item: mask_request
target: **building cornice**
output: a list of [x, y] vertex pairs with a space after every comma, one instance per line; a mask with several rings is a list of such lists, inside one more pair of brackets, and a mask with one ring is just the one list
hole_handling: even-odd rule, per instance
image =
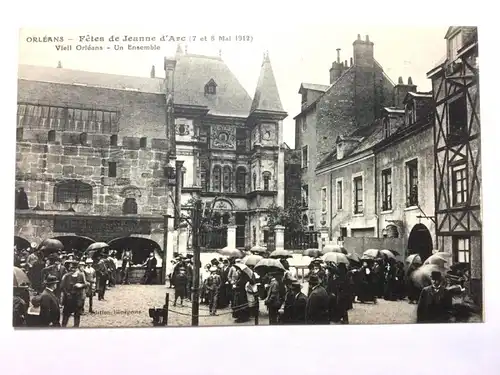
[[357, 154], [351, 155], [346, 158], [324, 166], [320, 168], [316, 169], [316, 173], [319, 175], [343, 168], [361, 161], [363, 161], [374, 157], [374, 153], [372, 149], [367, 150]]

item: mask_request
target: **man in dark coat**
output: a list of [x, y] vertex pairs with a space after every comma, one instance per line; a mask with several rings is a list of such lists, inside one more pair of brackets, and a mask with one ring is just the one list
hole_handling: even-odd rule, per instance
[[155, 255], [154, 257], [154, 252], [151, 252], [148, 258], [143, 266], [146, 268], [144, 277], [143, 282], [143, 284], [149, 285], [153, 284], [153, 282], [156, 276], [156, 272], [157, 262]]
[[59, 281], [56, 276], [48, 275], [45, 281], [46, 286], [44, 290], [41, 295], [34, 297], [32, 302], [34, 306], [40, 306], [39, 322], [41, 326], [49, 326], [60, 327], [60, 309], [59, 300], [54, 293], [54, 291]]
[[99, 301], [104, 300], [104, 297], [106, 289], [106, 284], [108, 277], [109, 272], [105, 261], [105, 256], [100, 256], [99, 260], [94, 268], [96, 272], [97, 287], [98, 299]]
[[269, 313], [269, 324], [274, 325], [278, 324], [279, 312], [282, 303], [280, 293], [280, 284], [278, 280], [280, 273], [276, 273], [271, 275], [271, 279], [267, 297], [265, 301], [265, 305], [267, 306]]
[[309, 277], [309, 286], [311, 289], [306, 307], [306, 324], [329, 324], [329, 297], [327, 292], [324, 287], [320, 285], [320, 278], [314, 274]]
[[290, 279], [285, 280], [286, 292], [284, 300], [283, 313], [280, 320], [280, 324], [292, 324], [292, 316], [294, 303], [296, 292], [292, 288], [292, 283], [296, 280]]
[[42, 270], [42, 280], [44, 280], [49, 276], [47, 275], [52, 275], [56, 277], [59, 281], [56, 288], [54, 292], [56, 297], [60, 299], [61, 295], [60, 283], [64, 275], [68, 272], [66, 268], [61, 263], [60, 259], [58, 255], [54, 253], [49, 256], [50, 265]]
[[122, 255], [121, 276], [121, 283], [124, 284], [129, 284], [129, 276], [130, 266], [132, 262], [132, 255], [131, 251], [127, 250], [124, 253], [123, 257]]
[[298, 280], [294, 280], [291, 285], [291, 289], [294, 294], [291, 316], [291, 324], [306, 324], [306, 317], [307, 297], [301, 290], [301, 285]]
[[446, 290], [443, 281], [443, 277], [440, 271], [433, 271], [431, 274], [431, 285], [424, 288], [421, 292], [417, 308], [417, 323], [445, 323], [449, 322], [450, 312], [452, 308], [452, 297], [450, 292]]
[[22, 187], [16, 192], [16, 196], [15, 207], [17, 209], [29, 209], [28, 197], [23, 187]]
[[175, 293], [173, 306], [176, 306], [177, 302], [177, 299], [180, 298], [181, 304], [182, 307], [186, 292], [186, 287], [188, 280], [186, 270], [182, 265], [176, 272], [174, 283]]

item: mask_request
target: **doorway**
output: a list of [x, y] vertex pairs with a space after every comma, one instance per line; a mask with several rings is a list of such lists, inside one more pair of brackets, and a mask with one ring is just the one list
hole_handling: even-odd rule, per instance
[[411, 231], [408, 240], [408, 246], [407, 246], [409, 254], [419, 254], [423, 262], [432, 255], [433, 244], [431, 235], [428, 229], [425, 225], [421, 224], [416, 224]]

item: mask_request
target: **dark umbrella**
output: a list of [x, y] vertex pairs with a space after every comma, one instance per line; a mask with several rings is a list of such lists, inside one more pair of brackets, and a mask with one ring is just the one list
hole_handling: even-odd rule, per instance
[[361, 261], [361, 260], [358, 254], [354, 253], [350, 253], [345, 256], [349, 259], [349, 260], [355, 263], [360, 263]]
[[107, 249], [110, 247], [107, 243], [103, 242], [94, 242], [96, 243], [92, 243], [86, 250], [86, 252], [95, 251], [97, 251]]
[[97, 242], [96, 241], [88, 237], [83, 236], [67, 235], [63, 235], [65, 236], [59, 236], [52, 238], [60, 241], [62, 241], [61, 242], [67, 250], [74, 249], [78, 250], [79, 251], [84, 251], [87, 247], [93, 243]]
[[248, 266], [255, 266], [259, 261], [263, 259], [263, 257], [259, 255], [253, 254], [251, 255], [250, 255], [244, 259], [244, 264]]
[[14, 287], [24, 286], [28, 286], [30, 283], [29, 279], [25, 272], [20, 268], [16, 267], [14, 267], [14, 272], [13, 277], [14, 283]]
[[270, 258], [288, 258], [292, 257], [291, 253], [289, 251], [285, 250], [275, 250], [270, 254]]
[[38, 251], [43, 251], [46, 255], [52, 253], [60, 251], [61, 251], [65, 248], [64, 247], [60, 240], [54, 239], [45, 239], [38, 247]]
[[271, 272], [280, 271], [285, 272], [285, 269], [281, 263], [278, 259], [270, 258], [264, 258], [258, 262], [254, 268], [255, 271], [260, 273], [263, 274]]
[[327, 245], [323, 248], [322, 253], [324, 254], [332, 252], [347, 254], [348, 253], [346, 249], [344, 247], [337, 245]]
[[316, 258], [322, 255], [321, 251], [318, 249], [312, 248], [310, 248], [306, 250], [305, 249], [302, 255], [305, 256], [311, 257], [312, 258]]

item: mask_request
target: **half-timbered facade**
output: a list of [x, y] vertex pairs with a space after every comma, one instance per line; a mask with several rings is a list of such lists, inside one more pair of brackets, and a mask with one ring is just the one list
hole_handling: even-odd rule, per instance
[[453, 261], [468, 263], [471, 275], [471, 290], [475, 298], [479, 301], [481, 297], [482, 261], [481, 182], [480, 141], [479, 86], [477, 27], [450, 27], [445, 37], [447, 44], [447, 56], [445, 60], [428, 73], [428, 78], [432, 79], [433, 95], [436, 107], [434, 129], [435, 155], [435, 199], [436, 231], [439, 250], [452, 253]]

